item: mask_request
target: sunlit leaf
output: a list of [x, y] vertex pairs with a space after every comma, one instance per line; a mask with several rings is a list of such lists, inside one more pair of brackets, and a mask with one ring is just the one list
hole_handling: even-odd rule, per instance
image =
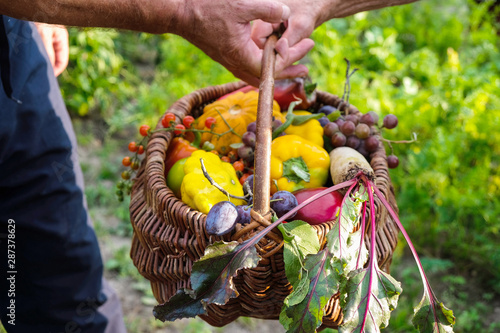
[[[351, 232], [359, 221], [362, 204], [367, 200], [366, 192], [363, 186], [353, 195], [351, 199], [346, 198], [340, 212], [340, 223], [336, 223], [327, 235], [327, 247], [332, 255], [338, 258], [342, 258], [349, 261], [354, 254], [357, 258], [359, 251], [356, 247], [360, 248], [361, 232], [351, 235]], [[366, 261], [367, 253], [363, 251], [364, 259], [363, 263]], [[365, 246], [362, 247], [366, 250]]]
[[361, 228], [353, 233], [351, 232], [359, 221], [362, 205], [367, 199], [366, 190], [361, 186], [359, 190], [352, 196], [353, 200], [345, 200], [341, 213], [340, 223], [336, 223], [332, 229], [327, 235], [327, 247], [334, 258], [342, 258], [346, 264], [343, 270], [343, 274], [347, 276], [350, 271], [362, 267], [368, 259], [368, 252], [365, 243], [361, 243], [364, 232]]
[[389, 275], [380, 270], [374, 263], [370, 267], [363, 269], [359, 269], [351, 272], [345, 286], [341, 292], [347, 296], [342, 305], [344, 309], [344, 319], [343, 323], [339, 328], [339, 333], [352, 332], [380, 332], [381, 328], [387, 327], [390, 317], [390, 312], [396, 308], [399, 296], [402, 291], [400, 283]]
[[432, 305], [430, 299], [425, 292], [420, 304], [415, 309], [415, 314], [412, 321], [413, 325], [422, 333], [448, 333], [453, 332], [453, 326], [455, 323], [455, 318], [453, 314], [453, 311], [445, 307], [443, 303], [438, 301], [434, 295]]
[[293, 221], [279, 226], [284, 238], [284, 245], [283, 254], [285, 265], [285, 271], [287, 278], [291, 285], [295, 288], [297, 283], [305, 272], [302, 262], [308, 254], [314, 254], [318, 252], [320, 248], [319, 240], [315, 229], [307, 223], [302, 221]]
[[280, 316], [280, 320], [289, 333], [294, 332], [301, 332], [308, 333], [315, 332], [317, 328], [321, 325], [325, 307], [330, 298], [338, 291], [339, 283], [338, 276], [340, 261], [332, 261], [328, 254], [327, 250], [323, 250], [318, 253], [313, 255], [307, 255], [305, 263], [305, 267], [308, 273], [307, 279], [309, 286], [306, 296], [301, 302], [290, 307], [284, 307]]
[[344, 267], [344, 272], [349, 272], [364, 266], [369, 257], [368, 252], [364, 240], [362, 244], [361, 243], [362, 239], [364, 235], [361, 228], [355, 232], [349, 234], [346, 245], [346, 251], [343, 252], [344, 257], [343, 257], [346, 263], [346, 267]]

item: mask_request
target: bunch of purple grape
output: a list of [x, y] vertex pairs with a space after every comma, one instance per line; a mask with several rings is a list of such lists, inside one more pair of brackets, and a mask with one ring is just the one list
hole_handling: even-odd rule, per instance
[[[247, 126], [247, 130], [242, 136], [242, 145], [238, 149], [238, 156], [242, 158], [247, 165], [248, 166], [253, 166], [255, 146], [256, 144], [256, 122], [252, 122]], [[272, 125], [272, 129], [273, 131], [283, 124], [279, 119], [274, 119]]]
[[[324, 113], [325, 117], [321, 118], [320, 121], [324, 129], [324, 135], [330, 139], [330, 143], [334, 148], [345, 146], [355, 149], [367, 158], [378, 149], [380, 143], [379, 139], [376, 135], [376, 127], [390, 129], [395, 128], [398, 123], [398, 119], [395, 115], [391, 114], [386, 115], [383, 119], [383, 124], [381, 127], [378, 125], [379, 117], [374, 111], [370, 111], [365, 114], [358, 115], [350, 114], [343, 116], [339, 113], [341, 112], [334, 107], [329, 105], [325, 105], [318, 110], [319, 113]], [[389, 168], [394, 168], [398, 166], [399, 160], [395, 155], [391, 154], [387, 158]]]

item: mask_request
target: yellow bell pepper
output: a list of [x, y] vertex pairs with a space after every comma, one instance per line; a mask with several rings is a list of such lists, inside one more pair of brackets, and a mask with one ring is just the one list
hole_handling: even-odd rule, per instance
[[274, 180], [276, 180], [279, 190], [284, 190], [292, 192], [304, 188], [314, 188], [324, 186], [327, 182], [330, 165], [330, 158], [328, 152], [322, 147], [311, 142], [297, 135], [284, 135], [273, 140], [271, 147], [271, 178], [272, 182], [271, 191], [273, 193], [277, 191]]
[[[297, 135], [314, 143], [319, 146], [323, 147], [324, 143], [323, 134], [323, 128], [318, 120], [314, 119], [311, 119], [300, 125], [295, 125], [291, 124], [285, 129], [285, 133], [288, 134]], [[295, 115], [311, 115], [311, 112], [299, 110], [292, 113]]]
[[192, 208], [206, 214], [216, 202], [231, 200], [235, 205], [242, 205], [246, 200], [230, 198], [210, 183], [203, 173], [200, 160], [201, 157], [209, 175], [215, 182], [232, 195], [239, 196], [244, 196], [243, 188], [239, 181], [235, 170], [231, 164], [220, 160], [218, 156], [212, 153], [200, 150], [194, 152], [186, 161], [183, 168], [185, 175], [181, 185], [181, 200]]

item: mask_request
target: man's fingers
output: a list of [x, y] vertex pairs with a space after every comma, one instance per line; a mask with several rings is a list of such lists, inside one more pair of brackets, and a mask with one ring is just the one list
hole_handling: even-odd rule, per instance
[[245, 22], [249, 22], [254, 20], [259, 19], [266, 22], [277, 23], [284, 22], [289, 18], [290, 14], [290, 8], [286, 5], [279, 2], [278, 1], [272, 2], [261, 0], [245, 0], [240, 3], [241, 11], [241, 17]]
[[275, 49], [278, 55], [277, 60], [277, 65], [279, 66], [276, 66], [278, 70], [280, 69], [279, 65], [282, 64], [282, 68], [283, 67], [292, 63], [294, 63], [289, 61], [289, 47], [288, 42], [285, 38], [280, 38], [277, 42], [275, 46]]
[[57, 36], [54, 40], [54, 52], [55, 56], [54, 67], [54, 75], [59, 76], [65, 70], [68, 65], [69, 57], [68, 31], [64, 28], [57, 28]]
[[288, 63], [293, 63], [301, 59], [313, 48], [315, 44], [313, 40], [308, 38], [306, 38], [300, 41], [292, 47], [289, 48], [288, 53]]
[[302, 64], [297, 64], [299, 65], [293, 65], [286, 68], [282, 71], [276, 76], [276, 79], [282, 79], [300, 77], [306, 76], [309, 72], [307, 67], [306, 66]]
[[270, 36], [273, 32], [273, 25], [269, 23], [259, 20], [255, 20], [257, 21], [254, 21], [252, 26], [251, 37], [252, 39], [259, 48], [263, 49], [268, 36]]
[[68, 64], [69, 58], [69, 50], [68, 33], [65, 27], [55, 27], [54, 30], [53, 46], [55, 58], [54, 63], [54, 71], [56, 76], [59, 76], [66, 68]]
[[[302, 76], [307, 75], [307, 67], [291, 67], [293, 63], [297, 62], [301, 59], [312, 49], [314, 45], [314, 41], [307, 38], [303, 40], [298, 43], [293, 47], [289, 48], [288, 46], [287, 39], [281, 38], [276, 45], [276, 49], [278, 53], [278, 56], [276, 62], [276, 73], [279, 75], [285, 75], [285, 77]], [[305, 73], [300, 73], [299, 68], [303, 69]]]
[[53, 33], [51, 28], [49, 25], [42, 23], [35, 23], [35, 25], [39, 33], [47, 54], [50, 62], [52, 66], [54, 66], [55, 60], [55, 55], [53, 47]]
[[65, 27], [57, 25], [53, 25], [41, 23], [35, 23], [35, 24], [40, 35], [49, 59], [54, 71], [55, 76], [59, 75], [64, 71], [68, 64], [69, 54], [69, 50], [68, 33]]
[[315, 27], [310, 24], [308, 19], [300, 16], [292, 16], [288, 22], [288, 26], [284, 33], [282, 37], [287, 39], [290, 47], [293, 47], [297, 43], [305, 39], [310, 37]]

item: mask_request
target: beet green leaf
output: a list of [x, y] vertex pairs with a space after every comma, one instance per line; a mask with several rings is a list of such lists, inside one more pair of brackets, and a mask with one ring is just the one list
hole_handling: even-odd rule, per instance
[[280, 316], [280, 320], [288, 333], [297, 333], [301, 332], [308, 333], [315, 332], [317, 328], [321, 325], [325, 307], [327, 303], [330, 299], [338, 290], [340, 282], [337, 276], [341, 270], [341, 265], [340, 261], [333, 261], [329, 255], [327, 250], [325, 249], [316, 254], [308, 255], [304, 264], [308, 274], [302, 278], [307, 281], [308, 287], [307, 292], [304, 298], [298, 303], [291, 306], [287, 307], [285, 303]]
[[336, 223], [327, 235], [327, 247], [331, 255], [336, 258], [344, 260], [347, 265], [344, 269], [346, 276], [349, 271], [357, 268], [357, 260], [359, 255], [361, 265], [365, 263], [368, 257], [368, 253], [365, 245], [362, 241], [362, 227], [357, 232], [351, 233], [359, 221], [360, 214], [363, 204], [367, 199], [366, 194], [361, 194], [365, 190], [359, 190], [351, 197], [345, 197], [341, 210], [339, 211], [340, 217], [340, 223]]
[[191, 276], [191, 290], [181, 290], [166, 303], [156, 306], [154, 310], [156, 318], [165, 321], [165, 320], [172, 321], [179, 318], [190, 317], [205, 313], [205, 306], [212, 303], [221, 305], [226, 303], [231, 298], [239, 296], [233, 284], [233, 278], [240, 269], [251, 268], [256, 267], [260, 259], [255, 247], [248, 240], [240, 244], [237, 242], [217, 242], [207, 247], [205, 251], [205, 255], [193, 264]]
[[402, 291], [400, 283], [384, 272], [378, 269], [376, 262], [370, 267], [353, 271], [349, 274], [349, 278], [340, 293], [346, 295], [346, 297], [341, 304], [344, 310], [344, 319], [343, 323], [339, 328], [339, 333], [350, 332], [380, 332], [380, 328], [384, 328], [388, 325], [390, 317], [390, 312], [396, 308], [399, 296]]
[[153, 308], [153, 313], [156, 318], [162, 321], [173, 321], [177, 319], [186, 318], [192, 318], [205, 313], [206, 311], [203, 304], [197, 299], [193, 299], [185, 289], [177, 290], [177, 293], [171, 297], [169, 301], [163, 304], [157, 305]]
[[285, 272], [288, 280], [295, 290], [297, 287], [304, 274], [307, 274], [303, 262], [307, 254], [315, 254], [320, 250], [320, 246], [316, 231], [312, 226], [305, 222], [298, 220], [293, 222], [278, 225], [278, 229], [282, 232], [284, 243], [283, 253], [285, 264]]
[[413, 325], [422, 333], [449, 333], [454, 331], [452, 327], [455, 323], [455, 318], [452, 311], [445, 307], [443, 303], [438, 301], [434, 295], [432, 299], [435, 305], [431, 306], [431, 300], [425, 292], [420, 304], [415, 309], [415, 314], [412, 321]]
[[[354, 233], [351, 232], [359, 221], [360, 212], [367, 195], [356, 194], [351, 196], [349, 190], [342, 204], [342, 208], [339, 212], [339, 220], [327, 234], [327, 245], [322, 251], [318, 252], [319, 247], [313, 246], [308, 247], [309, 254], [304, 259], [300, 244], [296, 244], [295, 241], [300, 241], [302, 237], [294, 237], [289, 241], [288, 248], [289, 255], [287, 255], [287, 244], [285, 242], [284, 257], [287, 276], [293, 287], [293, 291], [285, 300], [280, 317], [280, 321], [288, 332], [314, 332], [321, 325], [326, 305], [329, 300], [339, 289], [341, 281], [347, 278], [348, 272], [356, 268], [358, 264], [363, 265], [366, 261], [368, 256], [366, 248], [362, 241], [362, 234], [360, 230]], [[294, 229], [288, 226], [288, 233], [283, 232], [285, 241]], [[303, 228], [309, 231], [308, 236], [317, 239], [317, 235], [310, 232], [311, 227]]]

